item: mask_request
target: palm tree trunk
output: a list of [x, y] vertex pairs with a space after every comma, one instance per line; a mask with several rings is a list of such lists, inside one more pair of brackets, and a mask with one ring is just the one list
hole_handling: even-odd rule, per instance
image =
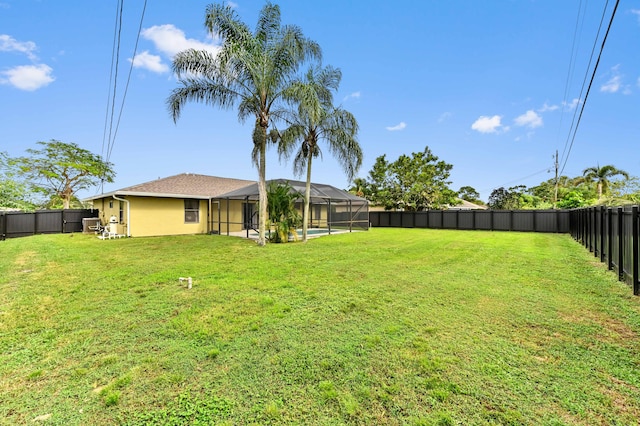
[[260, 145], [259, 162], [259, 179], [258, 183], [259, 197], [259, 230], [258, 245], [262, 246], [266, 245], [266, 229], [267, 207], [267, 199], [266, 176], [265, 169], [266, 171], [266, 127], [261, 127], [260, 131], [264, 131], [264, 137], [263, 141]]
[[597, 187], [598, 197], [598, 201], [600, 201], [602, 196], [603, 189], [603, 185], [602, 182], [598, 182]]
[[302, 241], [305, 242], [307, 241], [307, 234], [309, 218], [310, 202], [310, 191], [311, 177], [312, 159], [313, 155], [311, 150], [309, 150], [308, 160], [307, 167], [307, 172], [305, 194], [305, 201], [303, 215], [303, 230]]

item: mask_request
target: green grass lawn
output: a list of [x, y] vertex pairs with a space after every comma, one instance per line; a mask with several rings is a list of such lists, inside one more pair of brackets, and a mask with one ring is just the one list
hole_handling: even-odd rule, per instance
[[[259, 247], [247, 240], [221, 236], [191, 236], [102, 240], [86, 235], [46, 235], [0, 241], [0, 424], [167, 424], [383, 424], [434, 425], [505, 424], [637, 424], [640, 417], [640, 300], [568, 235], [461, 231], [374, 229], [368, 232], [328, 236], [299, 243]], [[191, 276], [194, 283], [190, 291], [177, 278]]]

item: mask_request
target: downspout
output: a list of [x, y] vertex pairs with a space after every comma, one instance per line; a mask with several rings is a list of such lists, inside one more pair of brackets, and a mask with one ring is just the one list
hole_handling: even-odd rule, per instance
[[124, 198], [119, 198], [114, 195], [111, 196], [116, 200], [121, 201], [128, 203], [127, 204], [127, 237], [130, 237], [130, 204], [129, 200], [123, 199]]

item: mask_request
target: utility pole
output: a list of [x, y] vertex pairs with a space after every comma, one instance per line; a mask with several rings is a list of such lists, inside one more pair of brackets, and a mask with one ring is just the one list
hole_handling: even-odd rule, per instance
[[556, 209], [557, 200], [558, 196], [558, 183], [559, 185], [558, 178], [558, 171], [559, 167], [558, 158], [558, 150], [556, 150], [555, 156], [555, 160], [554, 164], [555, 168], [555, 186], [553, 204], [553, 209]]

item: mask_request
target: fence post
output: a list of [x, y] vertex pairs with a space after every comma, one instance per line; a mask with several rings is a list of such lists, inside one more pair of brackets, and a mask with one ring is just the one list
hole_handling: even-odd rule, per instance
[[586, 225], [587, 209], [584, 209], [581, 213], [581, 219], [580, 226], [581, 226], [580, 230], [580, 234], [581, 236], [580, 241], [585, 248], [586, 246]]
[[0, 241], [4, 241], [6, 238], [6, 232], [7, 228], [6, 223], [6, 213], [0, 213]]
[[640, 262], [638, 251], [639, 249], [638, 221], [638, 206], [633, 206], [632, 210], [632, 273], [633, 289], [634, 295], [640, 295], [639, 261]]
[[597, 256], [595, 244], [596, 244], [595, 238], [596, 232], [596, 207], [592, 207], [590, 212], [589, 219], [588, 224], [589, 222], [589, 247], [591, 252], [594, 253], [594, 257]]
[[599, 248], [600, 262], [604, 262], [604, 252], [605, 230], [604, 213], [605, 209], [604, 206], [600, 206], [599, 209], [599, 222], [600, 226], [599, 241], [598, 246]]
[[618, 250], [618, 274], [619, 280], [624, 280], [623, 255], [623, 235], [622, 231], [623, 223], [623, 208], [618, 206], [617, 211], [618, 216], [617, 219], [617, 228]]
[[613, 270], [613, 257], [612, 259], [613, 242], [612, 225], [613, 219], [612, 211], [611, 207], [606, 209], [607, 225], [607, 235], [608, 241], [607, 246], [608, 270]]

